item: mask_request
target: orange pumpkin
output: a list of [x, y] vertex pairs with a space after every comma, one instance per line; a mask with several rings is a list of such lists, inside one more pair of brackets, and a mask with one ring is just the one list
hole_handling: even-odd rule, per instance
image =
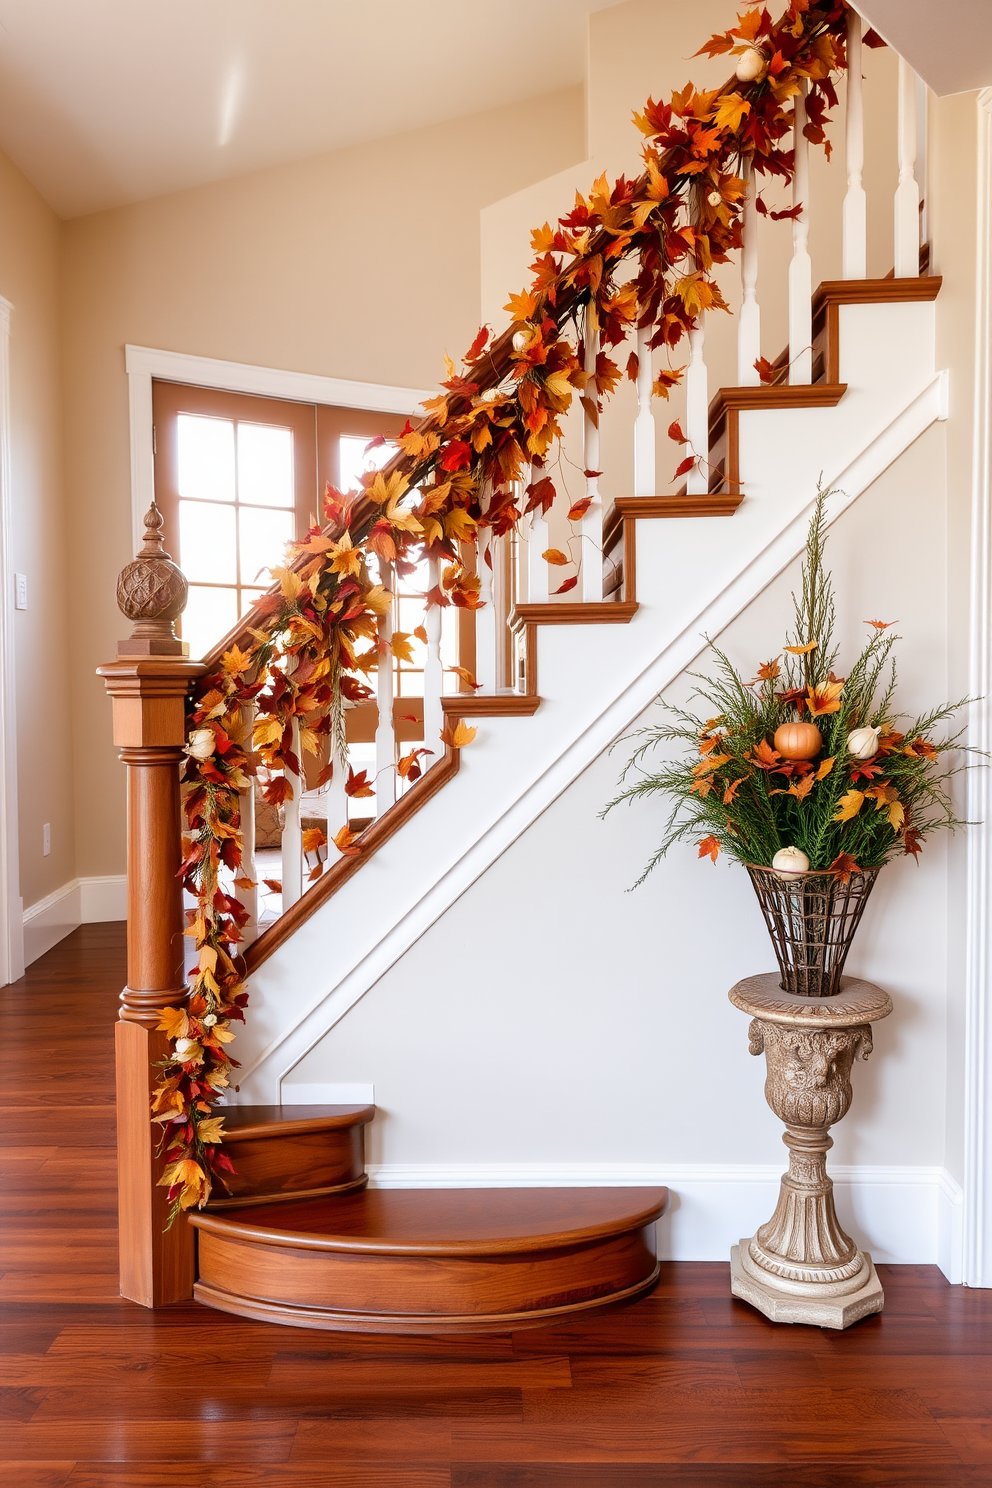
[[811, 760], [821, 751], [823, 744], [822, 736], [817, 725], [811, 722], [795, 721], [780, 725], [774, 735], [774, 748], [783, 758], [791, 760]]

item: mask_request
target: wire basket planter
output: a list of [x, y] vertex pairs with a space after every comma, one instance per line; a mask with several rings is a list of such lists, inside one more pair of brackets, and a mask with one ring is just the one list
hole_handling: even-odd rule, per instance
[[782, 990], [805, 997], [831, 997], [839, 994], [842, 971], [879, 868], [856, 870], [847, 875], [829, 871], [809, 872], [787, 877], [769, 867], [746, 865], [772, 940], [781, 973]]

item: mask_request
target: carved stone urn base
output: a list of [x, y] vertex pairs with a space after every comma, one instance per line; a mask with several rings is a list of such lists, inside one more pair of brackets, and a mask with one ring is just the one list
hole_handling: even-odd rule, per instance
[[789, 1169], [782, 1179], [778, 1203], [770, 1220], [732, 1250], [732, 1292], [775, 1321], [841, 1328], [883, 1308], [884, 1295], [870, 1257], [841, 1228], [835, 1212], [832, 1181], [826, 1170], [826, 1154], [832, 1145], [828, 1128], [847, 1113], [852, 1100], [851, 1071], [858, 1052], [866, 1059], [872, 1050], [871, 1022], [887, 1016], [893, 1008], [888, 993], [870, 983], [844, 977], [839, 995], [828, 998], [801, 997], [783, 991], [775, 973], [739, 982], [728, 994], [734, 1005], [753, 1016], [749, 1031], [750, 1052], [767, 1056], [766, 1100], [787, 1127], [783, 1139], [790, 1152]]
[[744, 1239], [731, 1249], [731, 1290], [733, 1295], [747, 1302], [774, 1322], [844, 1329], [864, 1317], [883, 1310], [884, 1292], [868, 1252], [856, 1252], [863, 1263], [863, 1273], [868, 1279], [853, 1292], [838, 1296], [821, 1295], [828, 1288], [813, 1283], [805, 1292], [787, 1292], [772, 1284], [767, 1276], [762, 1278], [757, 1267], [748, 1265], [750, 1240]]

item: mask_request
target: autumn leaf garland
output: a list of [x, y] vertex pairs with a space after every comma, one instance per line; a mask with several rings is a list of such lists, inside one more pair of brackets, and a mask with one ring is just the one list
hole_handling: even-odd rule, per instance
[[[533, 511], [547, 512], [558, 494], [547, 463], [575, 397], [594, 418], [624, 376], [636, 381], [640, 367], [633, 351], [622, 368], [612, 354], [637, 328], [650, 328], [649, 346], [668, 363], [654, 370], [654, 393], [665, 398], [683, 375], [671, 355], [708, 310], [728, 310], [712, 272], [740, 245], [745, 162], [759, 175], [792, 180], [792, 101], [806, 85], [806, 137], [829, 150], [823, 127], [836, 98], [833, 79], [845, 66], [846, 5], [793, 0], [777, 22], [757, 7], [700, 49], [710, 55], [755, 53], [748, 77], [707, 92], [688, 85], [665, 104], [650, 99], [634, 120], [644, 136], [644, 171], [636, 180], [600, 178], [562, 219], [533, 233], [532, 283], [507, 301], [511, 323], [499, 338], [482, 328], [459, 368], [449, 361], [443, 391], [426, 403], [427, 418], [401, 431], [396, 455], [351, 499], [329, 488], [322, 525], [291, 546], [287, 563], [192, 694], [183, 781], [186, 828], [181, 876], [197, 905], [187, 930], [198, 956], [182, 1018], [168, 1009], [160, 1026], [174, 1042], [155, 1094], [154, 1118], [162, 1124], [171, 1212], [204, 1202], [231, 1165], [220, 1147], [224, 1128], [212, 1111], [237, 1066], [228, 1049], [247, 1000], [237, 954], [247, 916], [236, 891], [249, 885], [242, 872], [241, 798], [257, 777], [264, 797], [276, 807], [291, 797], [303, 770], [295, 747], [344, 759], [344, 703], [371, 699], [368, 678], [384, 655], [406, 655], [407, 634], [380, 640], [380, 621], [392, 603], [376, 569], [379, 560], [403, 579], [423, 556], [439, 561], [441, 580], [427, 597], [429, 605], [479, 607], [479, 577], [463, 555], [485, 535], [504, 536]], [[585, 369], [582, 348], [585, 329], [595, 329], [601, 347], [592, 370]], [[362, 840], [346, 827], [332, 840], [337, 853], [359, 854]], [[464, 748], [475, 732], [458, 723], [443, 742]], [[422, 769], [417, 750], [401, 762], [410, 780]], [[546, 560], [567, 570], [569, 555], [550, 549]], [[568, 518], [580, 521], [589, 503], [572, 504]]]

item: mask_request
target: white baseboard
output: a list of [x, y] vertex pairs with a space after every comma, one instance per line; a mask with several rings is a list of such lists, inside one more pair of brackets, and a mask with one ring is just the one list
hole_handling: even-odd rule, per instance
[[[659, 1224], [659, 1254], [666, 1260], [725, 1260], [740, 1238], [751, 1235], [773, 1212], [782, 1168], [776, 1165], [636, 1164], [369, 1164], [370, 1186], [381, 1188], [450, 1188], [666, 1185], [673, 1194], [669, 1212]], [[856, 1240], [879, 1262], [936, 1264], [952, 1283], [961, 1281], [961, 1188], [944, 1168], [919, 1166], [844, 1166], [831, 1166], [840, 1221]]]
[[345, 1083], [291, 1083], [287, 1081], [281, 1084], [281, 1104], [286, 1105], [325, 1104], [374, 1104], [374, 1085], [370, 1083], [353, 1082]]
[[25, 966], [31, 964], [81, 924], [123, 920], [127, 919], [127, 883], [125, 874], [91, 877], [75, 878], [27, 908], [23, 912]]

